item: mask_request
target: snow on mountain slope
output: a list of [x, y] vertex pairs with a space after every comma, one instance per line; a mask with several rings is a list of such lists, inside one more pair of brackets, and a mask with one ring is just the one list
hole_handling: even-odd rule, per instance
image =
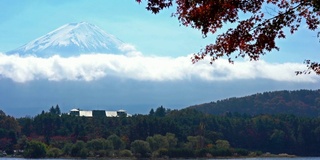
[[122, 53], [121, 48], [124, 44], [123, 42], [118, 39], [114, 36], [107, 33], [98, 27], [92, 24], [85, 22], [81, 22], [79, 23], [71, 23], [64, 25], [57, 29], [45, 35], [30, 42], [29, 43], [14, 50], [7, 52], [7, 54], [31, 55], [35, 55], [39, 57], [49, 57], [55, 55], [59, 55], [63, 57], [76, 56], [85, 53], [110, 53], [117, 54]]

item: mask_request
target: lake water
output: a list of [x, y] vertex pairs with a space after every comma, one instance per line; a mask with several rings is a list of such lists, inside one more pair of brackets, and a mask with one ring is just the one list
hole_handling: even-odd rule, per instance
[[[230, 160], [234, 159], [239, 160], [320, 160], [320, 157], [296, 157], [292, 158], [236, 158], [220, 159], [217, 160]], [[5, 158], [1, 157], [0, 160], [7, 160], [5, 159], [12, 160], [32, 160], [32, 159], [16, 158]], [[73, 159], [41, 159], [44, 160], [73, 160]], [[201, 160], [215, 160], [213, 159], [198, 159]], [[110, 160], [122, 160], [120, 159], [107, 159]], [[40, 160], [38, 159], [33, 159], [36, 160]], [[193, 160], [191, 159], [186, 159], [189, 160]], [[178, 160], [182, 160], [184, 159], [180, 159]], [[74, 160], [77, 160], [75, 158]], [[128, 160], [127, 158], [126, 160]]]
[[[276, 158], [264, 158], [260, 157], [262, 158], [237, 158], [223, 159], [226, 160], [234, 159], [239, 160], [320, 160], [320, 157], [300, 157], [288, 158], [284, 157]], [[212, 159], [207, 159], [210, 160], [214, 160]]]
[[297, 157], [291, 158], [281, 157], [279, 158], [238, 158], [235, 160], [320, 160], [320, 157]]

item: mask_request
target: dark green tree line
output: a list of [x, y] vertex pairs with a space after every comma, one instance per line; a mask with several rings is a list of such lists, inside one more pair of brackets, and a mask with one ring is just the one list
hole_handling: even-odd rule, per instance
[[[150, 157], [208, 157], [223, 156], [248, 155], [253, 151], [269, 152], [277, 154], [284, 153], [306, 156], [317, 156], [320, 152], [320, 119], [311, 117], [300, 117], [292, 115], [283, 114], [273, 115], [266, 114], [253, 116], [235, 113], [229, 113], [221, 115], [213, 115], [207, 114], [191, 109], [165, 111], [165, 116], [143, 115], [134, 115], [131, 117], [87, 117], [71, 116], [67, 114], [63, 114], [59, 115], [51, 112], [44, 112], [32, 118], [28, 117], [20, 118], [16, 119], [9, 116], [2, 116], [0, 130], [1, 135], [0, 142], [7, 145], [2, 145], [2, 150], [11, 151], [15, 149], [26, 150], [25, 157], [33, 157], [32, 155], [38, 152], [47, 157], [69, 156], [74, 157], [119, 157], [123, 156]], [[45, 150], [41, 150], [44, 146]]]

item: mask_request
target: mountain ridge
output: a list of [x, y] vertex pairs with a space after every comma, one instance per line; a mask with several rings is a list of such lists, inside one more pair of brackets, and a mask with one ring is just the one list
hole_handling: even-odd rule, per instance
[[120, 48], [125, 44], [120, 40], [112, 35], [107, 33], [95, 25], [85, 22], [81, 22], [77, 23], [69, 23], [62, 26], [32, 41], [16, 49], [7, 52], [7, 54], [31, 55], [35, 55], [41, 57], [49, 57], [57, 54], [63, 57], [76, 56], [80, 54], [89, 53], [105, 53], [122, 54], [123, 52]]
[[259, 93], [247, 96], [235, 98], [235, 97], [222, 100], [219, 100], [215, 102], [205, 103], [188, 107], [186, 109], [193, 109], [210, 114], [218, 115], [222, 114], [231, 113], [236, 113], [252, 115], [267, 114], [292, 114], [297, 116], [318, 117], [320, 116], [320, 90], [302, 90], [290, 91], [284, 90], [282, 91], [278, 91]]

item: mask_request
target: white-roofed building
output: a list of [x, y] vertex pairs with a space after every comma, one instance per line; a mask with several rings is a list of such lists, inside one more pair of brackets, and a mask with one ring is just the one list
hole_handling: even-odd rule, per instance
[[72, 109], [69, 111], [74, 112], [76, 112], [80, 110], [78, 109]]
[[118, 117], [117, 111], [105, 111], [107, 117]]
[[79, 116], [89, 117], [93, 117], [93, 115], [92, 111], [79, 111]]
[[83, 110], [77, 109], [74, 109], [70, 110], [70, 115], [76, 116], [91, 117], [122, 117], [122, 116], [127, 117], [132, 115], [128, 114], [127, 114], [125, 110], [112, 111], [100, 110]]

